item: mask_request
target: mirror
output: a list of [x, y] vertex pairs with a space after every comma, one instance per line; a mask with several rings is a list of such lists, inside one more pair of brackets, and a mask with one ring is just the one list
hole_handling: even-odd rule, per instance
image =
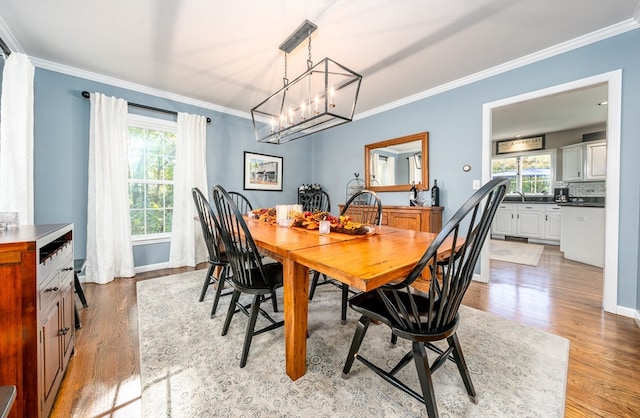
[[365, 188], [375, 191], [408, 191], [414, 182], [421, 189], [427, 189], [429, 184], [428, 169], [428, 132], [419, 133], [380, 142], [365, 145]]

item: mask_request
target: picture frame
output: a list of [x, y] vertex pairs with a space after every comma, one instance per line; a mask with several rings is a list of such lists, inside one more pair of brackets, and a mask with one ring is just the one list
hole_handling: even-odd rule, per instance
[[533, 136], [520, 138], [509, 140], [496, 141], [496, 155], [507, 154], [517, 152], [522, 152], [540, 150], [545, 149], [545, 135], [537, 135]]
[[283, 157], [256, 153], [244, 151], [244, 190], [283, 191]]

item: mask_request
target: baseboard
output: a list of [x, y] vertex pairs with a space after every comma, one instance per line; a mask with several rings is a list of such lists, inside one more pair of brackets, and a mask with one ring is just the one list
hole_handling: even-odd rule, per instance
[[637, 326], [640, 328], [640, 311], [638, 310], [635, 311], [635, 316], [634, 318]]
[[631, 318], [636, 318], [636, 321], [640, 320], [639, 313], [636, 309], [621, 306], [617, 306], [615, 314]]
[[169, 263], [167, 262], [163, 262], [165, 263], [152, 264], [152, 265], [137, 266], [134, 268], [135, 274], [140, 273], [157, 270], [169, 268]]

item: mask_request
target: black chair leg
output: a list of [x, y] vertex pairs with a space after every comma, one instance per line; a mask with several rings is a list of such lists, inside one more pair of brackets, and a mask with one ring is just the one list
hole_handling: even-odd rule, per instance
[[276, 291], [274, 290], [271, 295], [273, 311], [276, 312], [278, 312], [278, 307], [277, 300]]
[[459, 371], [464, 383], [469, 396], [473, 402], [477, 404], [476, 394], [467, 366], [464, 356], [462, 352], [461, 346], [456, 333], [447, 338], [447, 339], [450, 346], [455, 347], [452, 353]]
[[342, 296], [341, 317], [341, 323], [344, 325], [346, 322], [347, 308], [349, 291], [349, 287], [348, 285], [343, 283], [341, 286], [342, 292]]
[[74, 273], [74, 286], [75, 290], [78, 295], [83, 307], [88, 307], [88, 304], [82, 287], [78, 277], [77, 273]]
[[369, 317], [362, 315], [358, 322], [352, 343], [350, 347], [348, 355], [345, 364], [343, 368], [342, 377], [347, 378], [354, 361], [357, 353], [364, 339], [367, 330], [371, 321]]
[[74, 310], [75, 324], [75, 328], [78, 329], [82, 328], [82, 326], [80, 320], [78, 311], [76, 306], [74, 304]]
[[311, 285], [308, 299], [311, 300], [312, 300], [317, 286], [320, 274], [320, 273], [316, 271], [314, 271]]
[[[217, 279], [217, 286], [214, 298], [211, 312], [210, 317], [213, 318], [216, 312], [219, 300], [223, 289], [225, 284], [226, 277], [227, 271], [227, 267], [223, 266]], [[200, 296], [203, 297], [203, 295]]]
[[438, 417], [438, 412], [432, 378], [429, 364], [425, 348], [423, 343], [414, 341], [412, 344], [412, 348], [413, 356], [418, 376], [420, 383], [425, 406], [429, 417]]
[[235, 289], [232, 295], [224, 325], [222, 331], [221, 335], [224, 336], [227, 334], [231, 321], [236, 309], [236, 305], [238, 301], [240, 296], [240, 292]]
[[205, 277], [205, 281], [204, 281], [199, 300], [200, 303], [204, 300], [206, 292], [208, 288], [212, 281], [212, 277], [215, 266], [212, 264], [210, 264]]
[[245, 367], [247, 360], [250, 347], [254, 333], [256, 323], [261, 301], [261, 296], [257, 295], [253, 297], [251, 308], [250, 315], [245, 334], [245, 339], [244, 341], [242, 354], [240, 362], [240, 368]]

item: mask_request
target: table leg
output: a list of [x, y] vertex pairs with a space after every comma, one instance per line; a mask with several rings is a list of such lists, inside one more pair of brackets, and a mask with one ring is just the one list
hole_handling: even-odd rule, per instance
[[307, 267], [297, 263], [288, 258], [283, 259], [284, 287], [284, 306], [286, 373], [292, 380], [296, 380], [304, 375], [306, 371], [306, 343], [308, 319], [308, 306], [309, 272]]

